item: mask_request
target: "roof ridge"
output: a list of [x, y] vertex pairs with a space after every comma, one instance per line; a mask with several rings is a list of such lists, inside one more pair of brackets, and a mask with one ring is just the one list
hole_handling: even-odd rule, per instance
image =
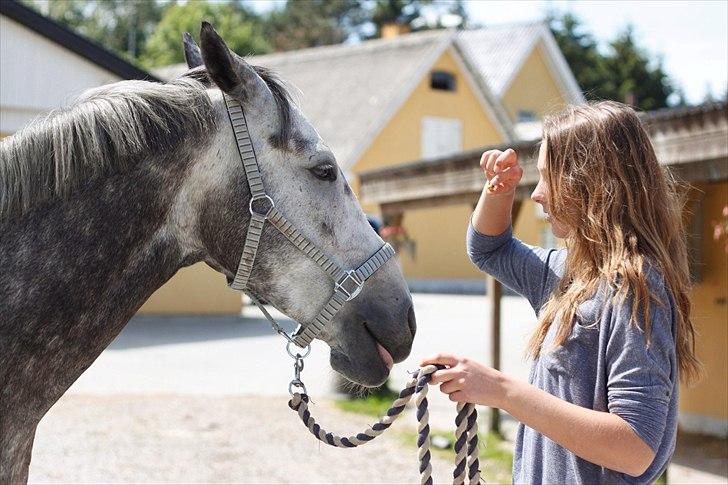
[[505, 29], [512, 29], [530, 27], [539, 27], [547, 25], [547, 22], [544, 20], [534, 20], [532, 21], [526, 21], [506, 23], [502, 23], [486, 25], [474, 28], [463, 29], [460, 31], [464, 33], [471, 32], [486, 31], [490, 30]]
[[[405, 45], [420, 45], [428, 40], [437, 43], [449, 41], [457, 32], [453, 29], [434, 29], [401, 35], [393, 39], [372, 39], [354, 44], [336, 44], [284, 51], [258, 55], [245, 56], [245, 60], [255, 63], [268, 61], [285, 62], [291, 60], [297, 62], [313, 58], [317, 59], [326, 59], [395, 48]], [[178, 63], [162, 66], [158, 66], [152, 69], [156, 72], [162, 72], [166, 70], [173, 70], [178, 66], [187, 66], [183, 63]]]
[[349, 55], [360, 52], [366, 52], [401, 47], [402, 45], [422, 43], [424, 41], [430, 40], [434, 41], [446, 38], [453, 35], [454, 29], [435, 29], [411, 33], [401, 35], [395, 38], [386, 39], [380, 38], [367, 40], [357, 43], [347, 44], [345, 43], [321, 46], [310, 47], [306, 48], [252, 56], [247, 58], [258, 60], [263, 59], [274, 59], [279, 60], [294, 56], [296, 59], [313, 57], [320, 58], [325, 58], [336, 57], [340, 55]]

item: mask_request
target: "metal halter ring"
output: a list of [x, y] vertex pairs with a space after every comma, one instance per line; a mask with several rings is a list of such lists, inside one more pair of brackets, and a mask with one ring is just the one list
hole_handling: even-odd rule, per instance
[[[275, 207], [275, 204], [271, 197], [265, 194], [252, 197], [249, 203], [249, 210], [252, 215], [258, 215], [267, 218]], [[267, 208], [264, 212], [259, 212], [255, 210], [253, 205], [256, 201], [267, 200]]]
[[358, 276], [355, 271], [351, 270], [346, 273], [346, 275], [335, 283], [335, 291], [342, 291], [346, 297], [346, 301], [349, 301], [353, 299], [359, 294], [363, 287], [363, 283]]
[[305, 354], [301, 355], [300, 352], [296, 352], [296, 354], [292, 353], [291, 349], [290, 347], [292, 343], [295, 343], [291, 340], [288, 340], [287, 344], [286, 345], [286, 350], [289, 356], [296, 360], [299, 358], [303, 358], [307, 357], [310, 353], [311, 351], [311, 347], [309, 343], [303, 350]]

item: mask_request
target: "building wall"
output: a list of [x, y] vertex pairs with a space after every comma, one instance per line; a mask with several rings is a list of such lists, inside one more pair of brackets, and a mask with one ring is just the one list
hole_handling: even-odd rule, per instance
[[459, 119], [462, 123], [462, 148], [467, 149], [494, 143], [501, 143], [503, 139], [492, 120], [487, 116], [475, 93], [464, 76], [450, 49], [448, 49], [433, 65], [431, 70], [444, 70], [455, 74], [457, 89], [453, 92], [431, 89], [429, 71], [423, 78], [408, 98], [352, 168], [355, 173], [421, 159], [421, 143], [422, 119], [427, 116]]
[[34, 118], [51, 110], [67, 104], [84, 91], [90, 88], [121, 80], [121, 78], [8, 18], [4, 16], [0, 16], [0, 107], [0, 133], [13, 133]]
[[501, 101], [506, 111], [514, 122], [519, 121], [517, 115], [519, 110], [526, 110], [534, 112], [539, 120], [550, 112], [557, 110], [565, 105], [566, 101], [560, 90], [556, 81], [546, 63], [540, 44], [527, 58], [519, 72], [515, 76], [502, 97]]
[[[423, 80], [409, 99], [354, 168], [355, 171], [366, 170], [421, 158], [420, 147], [420, 121], [423, 116], [457, 117], [463, 120], [463, 150], [504, 142], [492, 125], [470, 89], [463, 90], [464, 84], [459, 76], [458, 93], [451, 93], [431, 90], [427, 78]], [[472, 207], [458, 205], [408, 211], [404, 216], [403, 225], [416, 244], [416, 253], [414, 259], [406, 254], [399, 255], [407, 278], [426, 279], [482, 279], [482, 274], [471, 264], [466, 255], [464, 238]], [[504, 104], [509, 114], [515, 118], [518, 109], [533, 110], [540, 117], [551, 110], [564, 105], [564, 99], [545, 63], [540, 49], [534, 49], [504, 96]], [[514, 228], [515, 235], [530, 244], [542, 244], [542, 233], [549, 226], [538, 218], [534, 202], [526, 200]], [[446, 52], [432, 69], [459, 70], [450, 52]], [[364, 207], [368, 212], [375, 211], [376, 207]]]
[[[503, 139], [467, 81], [452, 52], [448, 50], [434, 63], [432, 70], [444, 70], [456, 74], [457, 91], [451, 92], [431, 89], [429, 73], [422, 79], [409, 98], [385, 127], [353, 168], [354, 173], [390, 165], [421, 159], [422, 119], [427, 116], [457, 119], [462, 122], [462, 149], [466, 150], [490, 144], [501, 143]], [[416, 255], [414, 259], [402, 253], [400, 258], [406, 276], [410, 278], [478, 278], [479, 274], [466, 257], [464, 246], [464, 237], [471, 208], [463, 205], [410, 211], [405, 214], [403, 224], [412, 239], [416, 240]], [[374, 214], [377, 210], [376, 206], [364, 206], [366, 212]], [[353, 187], [358, 190], [358, 182], [354, 180]]]
[[726, 384], [726, 373], [727, 369], [726, 346], [728, 342], [728, 256], [723, 249], [723, 245], [712, 238], [713, 228], [711, 222], [720, 219], [722, 210], [728, 203], [728, 182], [699, 185], [692, 198], [700, 198], [702, 193], [702, 211], [700, 205], [693, 205], [692, 211], [698, 210], [702, 221], [702, 255], [701, 276], [698, 283], [694, 285], [692, 293], [692, 304], [693, 320], [698, 333], [696, 347], [698, 356], [704, 364], [706, 373], [705, 379], [694, 387], [682, 385], [680, 393], [681, 426], [687, 430], [728, 436], [728, 384]]
[[241, 293], [228, 288], [224, 276], [212, 269], [204, 263], [198, 263], [189, 267], [181, 269], [176, 275], [154, 293], [140, 309], [138, 313], [147, 314], [235, 314], [241, 311]]

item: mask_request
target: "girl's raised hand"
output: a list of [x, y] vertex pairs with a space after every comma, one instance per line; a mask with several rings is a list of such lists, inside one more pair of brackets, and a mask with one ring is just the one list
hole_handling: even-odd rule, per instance
[[436, 371], [432, 374], [431, 384], [440, 384], [440, 390], [448, 395], [451, 401], [472, 403], [501, 408], [505, 402], [506, 388], [509, 381], [508, 376], [492, 368], [466, 358], [458, 357], [452, 354], [440, 353], [423, 360], [420, 365], [425, 366], [431, 364], [443, 364], [450, 368]]
[[496, 150], [490, 150], [483, 153], [480, 161], [480, 165], [484, 172], [488, 181], [486, 187], [489, 193], [498, 194], [512, 194], [520, 181], [523, 174], [523, 170], [518, 162], [518, 156], [514, 149], [510, 148], [504, 151]]

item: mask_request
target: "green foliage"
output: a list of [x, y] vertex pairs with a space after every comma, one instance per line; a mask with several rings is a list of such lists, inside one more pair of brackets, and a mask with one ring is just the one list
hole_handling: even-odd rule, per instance
[[611, 51], [604, 59], [606, 76], [602, 89], [602, 98], [621, 100], [638, 107], [642, 110], [653, 110], [667, 106], [667, 99], [674, 90], [670, 81], [662, 66], [662, 60], [658, 58], [654, 65], [650, 61], [648, 54], [636, 44], [632, 26], [628, 25], [618, 37], [610, 43]]
[[676, 91], [664, 70], [660, 59], [655, 63], [651, 62], [649, 54], [637, 44], [632, 27], [628, 25], [610, 44], [607, 53], [601, 53], [595, 40], [584, 28], [578, 18], [569, 12], [559, 16], [552, 13], [546, 17], [552, 32], [578, 83], [586, 95], [587, 99], [610, 99], [628, 103], [642, 110], [652, 110], [667, 106], [668, 97]]
[[551, 30], [581, 89], [587, 93], [587, 97], [593, 96], [602, 84], [605, 76], [603, 59], [597, 48], [597, 43], [591, 34], [587, 32], [576, 17], [569, 12], [558, 18], [554, 13], [549, 13], [546, 18]]
[[57, 0], [53, 1], [43, 0], [24, 0], [27, 5], [71, 28], [80, 34], [93, 40], [128, 60], [135, 60], [160, 19], [166, 5], [157, 1], [145, 0]]
[[[511, 451], [512, 445], [496, 434], [492, 433], [478, 433], [479, 441], [478, 445], [481, 474], [487, 483], [510, 483], [512, 476], [513, 451]], [[400, 441], [407, 446], [416, 447], [417, 439], [417, 432], [410, 431], [400, 433]], [[430, 447], [432, 454], [449, 461], [453, 461], [454, 455], [453, 449], [441, 449]], [[454, 433], [431, 430], [430, 437], [439, 436], [447, 438], [451, 444], [455, 442]]]
[[214, 3], [191, 0], [183, 4], [172, 4], [165, 11], [153, 34], [148, 40], [140, 57], [141, 63], [148, 67], [184, 62], [184, 55], [182, 47], [182, 32], [189, 32], [196, 38], [199, 34], [201, 21], [205, 20], [211, 23], [232, 50], [242, 55], [267, 53], [272, 49], [264, 37], [261, 20], [257, 15], [238, 2]]
[[308, 0], [306, 1], [288, 1], [283, 9], [271, 11], [265, 20], [264, 35], [276, 51], [283, 51], [325, 45], [342, 43], [350, 35], [356, 33], [367, 19], [366, 12], [360, 0]]
[[376, 417], [384, 416], [394, 400], [398, 397], [398, 393], [394, 392], [385, 384], [365, 396], [358, 398], [342, 399], [336, 401], [336, 406], [344, 411]]

